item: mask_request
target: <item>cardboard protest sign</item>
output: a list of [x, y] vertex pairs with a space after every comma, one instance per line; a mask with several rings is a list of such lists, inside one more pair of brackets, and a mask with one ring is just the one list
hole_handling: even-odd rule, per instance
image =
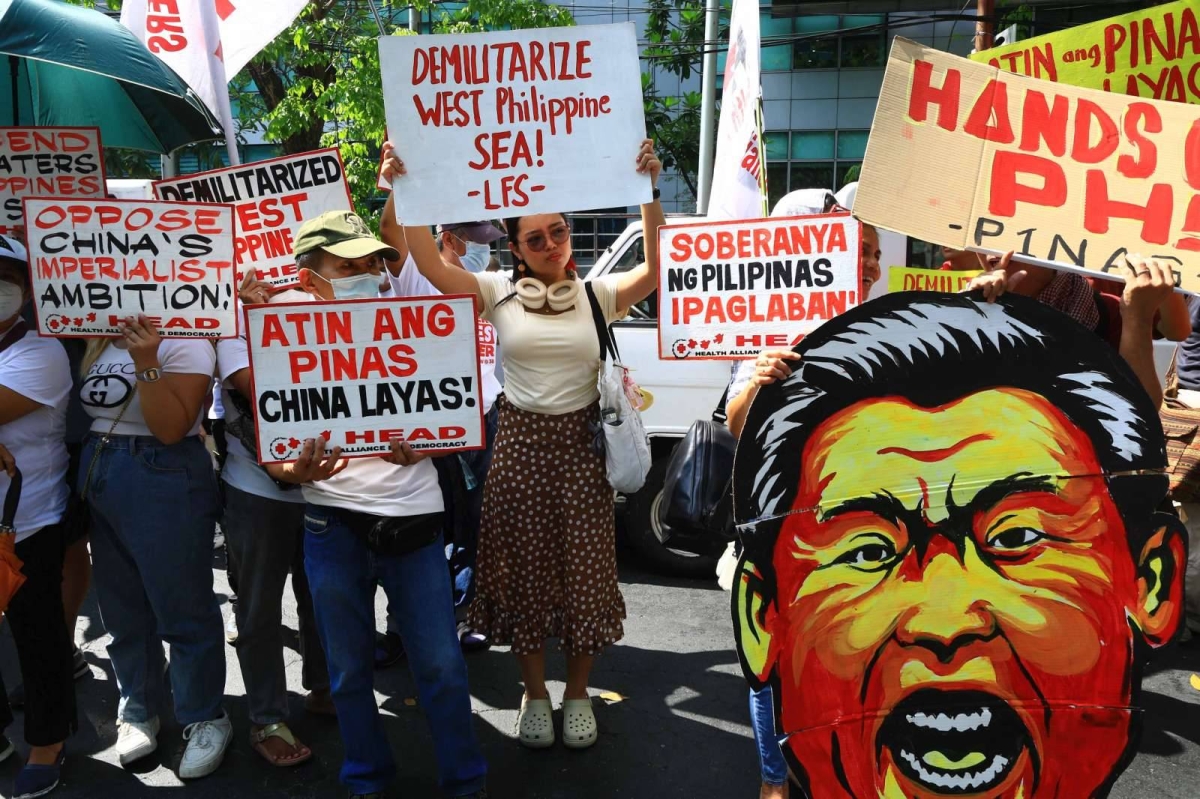
[[972, 279], [981, 274], [982, 270], [949, 270], [913, 268], [902, 266], [891, 266], [888, 272], [888, 284], [887, 289], [889, 293], [904, 291], [932, 291], [955, 292], [966, 290]]
[[1170, 261], [1183, 290], [1200, 292], [1200, 123], [1191, 109], [1183, 104], [1131, 98], [1015, 75], [897, 38], [892, 48], [855, 201], [855, 213], [866, 222], [957, 249], [1014, 250], [1022, 260], [1063, 269], [1118, 274], [1127, 251]]
[[286, 463], [296, 459], [305, 439], [323, 437], [329, 448], [340, 446], [345, 457], [366, 457], [388, 452], [393, 438], [407, 441], [415, 450], [473, 450], [485, 446], [474, 300], [468, 296], [285, 303], [247, 307], [245, 311], [255, 400], [259, 458], [262, 463]]
[[846, 214], [673, 225], [660, 228], [659, 245], [661, 264], [659, 272], [658, 313], [660, 359], [743, 359], [768, 347], [789, 348], [826, 320], [861, 303], [861, 224]]
[[1014, 73], [1077, 86], [1167, 101], [1200, 103], [1200, 83], [1197, 79], [1200, 68], [1200, 25], [1197, 20], [1200, 0], [1182, 0], [1083, 25], [973, 54], [971, 58]]
[[119, 322], [130, 316], [146, 314], [165, 338], [232, 337], [238, 333], [237, 300], [233, 268], [235, 227], [232, 208], [227, 205], [103, 199], [28, 198], [24, 203], [33, 298], [40, 334], [52, 336], [119, 336]]
[[331, 210], [354, 210], [343, 164], [337, 147], [154, 182], [156, 196], [164, 200], [225, 203], [233, 205], [237, 219], [235, 254], [239, 280], [249, 266], [253, 265], [261, 281], [277, 287], [295, 285], [298, 271], [292, 251], [294, 234], [304, 221]]
[[105, 197], [105, 178], [99, 129], [94, 127], [0, 127], [0, 235], [10, 235], [24, 241], [22, 198], [32, 196]]
[[1159, 510], [1168, 490], [1164, 435], [1157, 408], [1124, 358], [1069, 317], [1032, 298], [1006, 294], [993, 303], [965, 294], [906, 292], [879, 297], [828, 322], [799, 344], [791, 376], [760, 389], [749, 410], [733, 462], [732, 497], [742, 551], [733, 577], [732, 620], [742, 672], [754, 690], [772, 687], [774, 732], [803, 796], [819, 799], [864, 797], [1030, 799], [1104, 797], [1136, 754], [1145, 708], [1139, 693], [1151, 650], [1167, 646], [1183, 627], [1187, 533], [1176, 514]]
[[632, 23], [454, 35], [381, 37], [379, 43], [387, 127], [409, 174], [394, 182], [396, 217], [408, 225], [473, 221], [487, 218], [632, 205], [651, 202], [652, 187], [648, 176], [636, 173], [636, 156], [646, 131], [635, 28]]

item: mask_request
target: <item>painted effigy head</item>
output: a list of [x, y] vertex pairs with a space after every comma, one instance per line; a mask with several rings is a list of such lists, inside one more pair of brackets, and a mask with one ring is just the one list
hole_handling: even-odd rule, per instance
[[740, 660], [752, 686], [773, 685], [778, 729], [794, 775], [813, 797], [1090, 797], [1104, 794], [1134, 753], [1136, 703], [1145, 649], [1169, 642], [1180, 625], [1186, 538], [1175, 516], [1158, 512], [1167, 492], [1163, 434], [1155, 406], [1116, 351], [1067, 317], [1030, 299], [1008, 296], [991, 305], [972, 295], [889, 294], [824, 324], [796, 348], [803, 358], [790, 379], [762, 389], [750, 411], [734, 464], [734, 503], [744, 548], [734, 589], [733, 612]]

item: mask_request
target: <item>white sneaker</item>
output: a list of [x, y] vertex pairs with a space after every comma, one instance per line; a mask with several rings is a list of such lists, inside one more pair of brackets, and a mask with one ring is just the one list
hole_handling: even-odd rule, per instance
[[156, 751], [157, 743], [156, 737], [160, 728], [159, 719], [155, 717], [145, 722], [134, 722], [120, 721], [116, 749], [121, 765], [127, 765], [151, 754]]
[[183, 737], [188, 743], [182, 757], [179, 769], [179, 778], [184, 779], [193, 779], [203, 777], [213, 772], [220, 764], [232, 738], [232, 724], [227, 714], [223, 713], [218, 719], [190, 724], [185, 727]]

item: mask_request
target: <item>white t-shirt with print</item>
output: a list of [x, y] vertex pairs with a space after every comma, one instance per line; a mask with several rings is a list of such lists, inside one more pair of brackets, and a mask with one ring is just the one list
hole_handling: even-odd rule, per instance
[[[477, 329], [483, 410], [485, 414], [491, 410], [497, 397], [502, 392], [502, 387], [495, 374], [497, 358], [497, 335], [495, 327], [489, 322], [481, 318], [477, 322]], [[394, 297], [437, 296], [441, 294], [420, 272], [413, 258], [410, 254], [403, 264], [400, 276], [393, 276], [389, 269], [388, 276]]]
[[[504, 394], [519, 409], [545, 414], [559, 415], [579, 410], [599, 401], [598, 379], [600, 346], [586, 290], [582, 285], [574, 308], [557, 316], [528, 312], [516, 296], [500, 304], [516, 291], [513, 281], [507, 275], [484, 272], [476, 275], [484, 301], [484, 317], [495, 325], [503, 342]], [[616, 276], [599, 278], [591, 282], [604, 317], [610, 323], [625, 316], [616, 306]]]
[[[61, 521], [67, 504], [68, 490], [65, 480], [69, 457], [65, 444], [67, 404], [73, 385], [68, 355], [59, 340], [39, 337], [36, 331], [31, 330], [0, 354], [0, 385], [40, 405], [37, 409], [0, 427], [0, 443], [9, 450], [22, 474], [22, 490], [14, 525], [17, 532], [16, 541], [21, 542], [43, 528]], [[0, 470], [0, 506], [6, 496], [11, 482], [7, 474]]]
[[[102, 434], [108, 433], [131, 391], [136, 391], [136, 367], [124, 344], [114, 341], [107, 346], [84, 377], [80, 390], [80, 397], [85, 410], [93, 419], [91, 431]], [[159, 345], [158, 358], [161, 373], [213, 376], [216, 363], [216, 352], [212, 343], [204, 339], [163, 339]], [[139, 396], [135, 395], [113, 431], [116, 435], [154, 436], [146, 425]], [[188, 435], [198, 435], [205, 409], [202, 405]]]

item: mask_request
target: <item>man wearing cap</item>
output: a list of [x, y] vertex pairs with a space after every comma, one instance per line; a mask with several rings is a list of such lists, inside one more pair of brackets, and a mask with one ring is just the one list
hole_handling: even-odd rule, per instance
[[[382, 797], [397, 772], [374, 696], [372, 659], [374, 639], [373, 598], [377, 582], [384, 588], [409, 652], [409, 664], [433, 738], [441, 788], [447, 796], [485, 797], [486, 765], [474, 732], [466, 668], [456, 636], [451, 591], [442, 542], [444, 506], [436, 470], [426, 454], [394, 440], [390, 454], [370, 459], [343, 460], [338, 447], [326, 453], [323, 438], [306, 440], [297, 462], [266, 467], [273, 478], [301, 485], [306, 503], [304, 553], [318, 631], [326, 654], [345, 755], [339, 778], [354, 797]], [[347, 211], [336, 211], [308, 220], [297, 232], [294, 246], [300, 288], [318, 301], [379, 297], [385, 259], [399, 260], [399, 252], [374, 238], [360, 218]]]
[[[466, 624], [466, 610], [474, 596], [474, 571], [482, 506], [483, 488], [490, 466], [498, 416], [495, 401], [503, 388], [495, 373], [499, 359], [496, 329], [490, 322], [479, 319], [477, 325], [483, 406], [485, 414], [487, 448], [441, 459], [438, 465], [447, 512], [447, 530], [451, 540], [447, 550], [454, 582], [454, 596], [459, 638], [465, 652], [489, 647], [488, 639]], [[426, 296], [440, 294], [419, 271], [409, 254], [403, 230], [395, 218], [393, 202], [390, 196], [381, 216], [381, 236], [402, 258], [388, 263], [389, 277], [395, 296]], [[489, 221], [437, 225], [438, 245], [445, 262], [476, 272], [466, 261], [475, 247], [490, 253], [490, 245], [506, 234]], [[389, 614], [388, 635], [381, 648], [394, 650], [400, 642]]]

